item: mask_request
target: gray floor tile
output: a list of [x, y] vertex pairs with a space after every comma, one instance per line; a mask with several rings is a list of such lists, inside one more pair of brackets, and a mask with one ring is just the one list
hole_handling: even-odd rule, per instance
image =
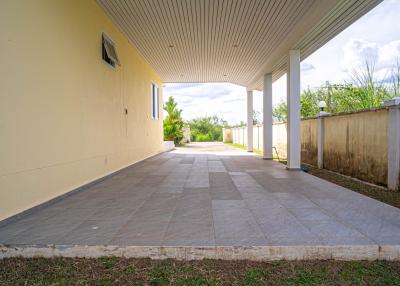
[[124, 222], [130, 219], [134, 213], [139, 207], [139, 206], [131, 209], [127, 208], [104, 208], [99, 210], [90, 216], [89, 215], [88, 220], [102, 221], [109, 222], [117, 222], [122, 221]]
[[163, 239], [163, 245], [168, 246], [183, 246], [187, 245], [194, 246], [215, 246], [214, 231], [212, 221], [201, 221], [193, 222], [171, 221]]
[[377, 219], [371, 220], [365, 219], [367, 220], [352, 220], [348, 222], [351, 225], [356, 229], [367, 236], [371, 238], [375, 238], [383, 236], [400, 236], [400, 227], [398, 227], [381, 219]]
[[335, 216], [330, 215], [319, 208], [291, 208], [290, 211], [296, 218], [302, 221], [323, 220], [336, 220]]
[[183, 195], [199, 195], [204, 196], [202, 195], [209, 196], [210, 194], [208, 186], [207, 188], [184, 188], [183, 193]]
[[218, 246], [265, 246], [270, 244], [270, 243], [265, 237], [261, 236], [248, 236], [246, 237], [242, 236], [238, 236], [236, 237], [216, 237], [215, 240], [215, 244]]
[[30, 228], [18, 234], [12, 238], [6, 241], [6, 243], [25, 244], [38, 244], [36, 243], [45, 244], [51, 244], [56, 242], [82, 223], [82, 219], [72, 219], [64, 220], [60, 218], [56, 217], [43, 221], [37, 222], [32, 224]]
[[273, 224], [286, 225], [289, 223], [297, 222], [298, 221], [294, 215], [285, 208], [252, 208], [251, 211], [257, 220], [257, 222], [261, 224], [264, 223], [269, 224], [269, 223]]
[[373, 240], [377, 243], [381, 245], [400, 245], [400, 235], [398, 234], [396, 235], [391, 235], [389, 236], [385, 235], [377, 237], [374, 237]]
[[314, 238], [317, 236], [313, 233], [306, 227], [298, 221], [290, 219], [283, 220], [265, 221], [260, 223], [260, 227], [267, 238], [271, 240], [279, 240], [279, 238], [291, 237], [295, 238], [296, 237]]
[[87, 220], [69, 232], [64, 236], [57, 239], [57, 243], [64, 244], [94, 245], [103, 245], [108, 244], [125, 222], [124, 220], [111, 221], [99, 220]]
[[227, 171], [222, 162], [220, 161], [208, 161], [208, 171], [211, 172], [221, 172], [226, 173]]
[[219, 244], [223, 238], [224, 241], [228, 240], [235, 241], [243, 241], [250, 238], [255, 239], [263, 240], [265, 237], [255, 219], [249, 210], [245, 208], [235, 208], [215, 209], [213, 204], [213, 210], [214, 228], [216, 240], [217, 244]]
[[264, 199], [257, 198], [253, 199], [251, 198], [247, 198], [245, 199], [245, 203], [247, 204], [250, 209], [259, 210], [263, 211], [264, 210], [269, 211], [267, 210], [273, 209], [280, 208], [278, 209], [284, 208], [282, 204], [280, 204], [278, 200], [274, 199], [269, 196], [266, 198], [262, 198]]
[[327, 237], [322, 237], [320, 238], [322, 242], [323, 245], [372, 245], [376, 244], [376, 242], [366, 237], [362, 237], [358, 236], [356, 237], [352, 236], [348, 237], [338, 236], [340, 237], [334, 236], [329, 236]]
[[246, 204], [244, 201], [240, 200], [213, 200], [212, 203], [212, 207], [213, 211], [224, 211], [234, 209], [246, 209]]
[[185, 188], [208, 188], [210, 184], [209, 183], [209, 177], [208, 168], [206, 171], [200, 170], [201, 171], [196, 171], [195, 167], [192, 168], [195, 169], [191, 171], [184, 185]]
[[185, 157], [179, 162], [182, 164], [193, 164], [194, 162], [194, 157], [190, 156], [191, 157]]
[[400, 245], [400, 210], [302, 172], [287, 172], [282, 164], [264, 160], [246, 153], [240, 156], [224, 155], [217, 153], [189, 153], [169, 152], [151, 158], [129, 167], [82, 191], [71, 195], [47, 207], [0, 228], [0, 243], [23, 244], [73, 244], [92, 245], [96, 244], [164, 246], [202, 246], [291, 245], [363, 245], [374, 244]]
[[364, 235], [360, 232], [355, 229], [337, 221], [331, 221], [333, 220], [325, 221], [317, 221], [313, 220], [311, 221], [302, 221], [314, 234], [320, 237], [364, 237]]
[[111, 238], [110, 244], [120, 245], [161, 245], [161, 243], [168, 226], [170, 218], [168, 217], [159, 217], [156, 219], [147, 219], [143, 220], [133, 219], [128, 221], [125, 225], [121, 227], [112, 239]]
[[243, 198], [241, 194], [235, 188], [226, 190], [226, 188], [224, 187], [212, 187], [210, 188], [211, 198], [214, 200], [242, 200]]
[[309, 209], [319, 207], [311, 201], [307, 199], [303, 198], [305, 199], [278, 199], [279, 203], [280, 203], [284, 206], [291, 209], [294, 208], [305, 208]]
[[241, 200], [242, 198], [241, 194], [240, 193], [237, 189], [230, 176], [228, 173], [210, 173], [210, 193], [213, 200]]
[[279, 236], [281, 237], [276, 236], [269, 238], [269, 244], [275, 246], [284, 246], [305, 245], [322, 245], [323, 243], [318, 237], [312, 236], [303, 235], [299, 235], [293, 234], [295, 235], [285, 236]]

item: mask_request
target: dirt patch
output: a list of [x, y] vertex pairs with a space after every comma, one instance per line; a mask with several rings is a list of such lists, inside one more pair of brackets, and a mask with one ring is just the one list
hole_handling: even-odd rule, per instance
[[359, 180], [350, 178], [334, 172], [323, 169], [318, 169], [307, 165], [302, 167], [310, 174], [331, 182], [367, 196], [388, 204], [398, 208], [400, 208], [400, 192], [390, 191], [384, 188], [366, 183]]

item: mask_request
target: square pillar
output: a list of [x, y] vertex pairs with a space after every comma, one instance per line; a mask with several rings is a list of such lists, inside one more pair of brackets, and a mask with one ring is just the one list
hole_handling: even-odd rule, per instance
[[301, 150], [301, 118], [300, 89], [300, 50], [290, 50], [289, 55], [287, 75], [287, 104], [288, 108], [287, 129], [287, 170], [300, 170]]
[[253, 152], [253, 91], [251, 90], [249, 91], [247, 91], [247, 151], [249, 152]]
[[388, 189], [395, 191], [400, 191], [400, 96], [385, 102], [385, 106], [389, 108], [388, 123], [388, 180]]
[[329, 113], [322, 111], [318, 113], [317, 130], [317, 168], [322, 169], [324, 165], [323, 163], [324, 143], [324, 132], [325, 134], [324, 126], [325, 128], [324, 121], [324, 116], [328, 115]]
[[263, 159], [273, 159], [272, 147], [273, 149], [273, 128], [272, 105], [272, 74], [264, 74], [263, 91]]

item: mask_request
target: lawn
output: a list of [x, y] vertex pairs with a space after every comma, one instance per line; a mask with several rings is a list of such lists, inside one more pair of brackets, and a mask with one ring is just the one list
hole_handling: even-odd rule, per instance
[[[240, 144], [232, 143], [224, 143], [226, 144], [233, 147], [245, 150], [247, 150], [246, 147], [246, 146]], [[259, 155], [262, 155], [262, 151], [257, 149], [253, 149], [253, 152]]]
[[70, 258], [55, 258], [51, 259], [39, 258], [27, 259], [15, 258], [0, 260], [0, 285], [316, 285], [400, 285], [400, 262], [376, 261], [371, 262], [365, 261], [350, 262], [336, 261], [291, 261], [267, 262], [233, 261], [212, 260], [190, 261], [135, 259], [109, 257], [96, 259]]

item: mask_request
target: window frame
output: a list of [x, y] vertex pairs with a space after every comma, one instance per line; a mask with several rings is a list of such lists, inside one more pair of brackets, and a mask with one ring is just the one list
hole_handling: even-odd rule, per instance
[[[116, 68], [117, 65], [121, 65], [118, 57], [116, 45], [114, 41], [104, 32], [102, 32], [101, 35], [101, 55], [103, 63], [104, 63], [113, 68]], [[110, 61], [110, 62], [104, 59], [105, 55]], [[115, 55], [111, 55], [111, 48], [114, 54]]]
[[152, 81], [150, 86], [151, 94], [151, 118], [154, 120], [159, 120], [159, 87], [156, 83]]

